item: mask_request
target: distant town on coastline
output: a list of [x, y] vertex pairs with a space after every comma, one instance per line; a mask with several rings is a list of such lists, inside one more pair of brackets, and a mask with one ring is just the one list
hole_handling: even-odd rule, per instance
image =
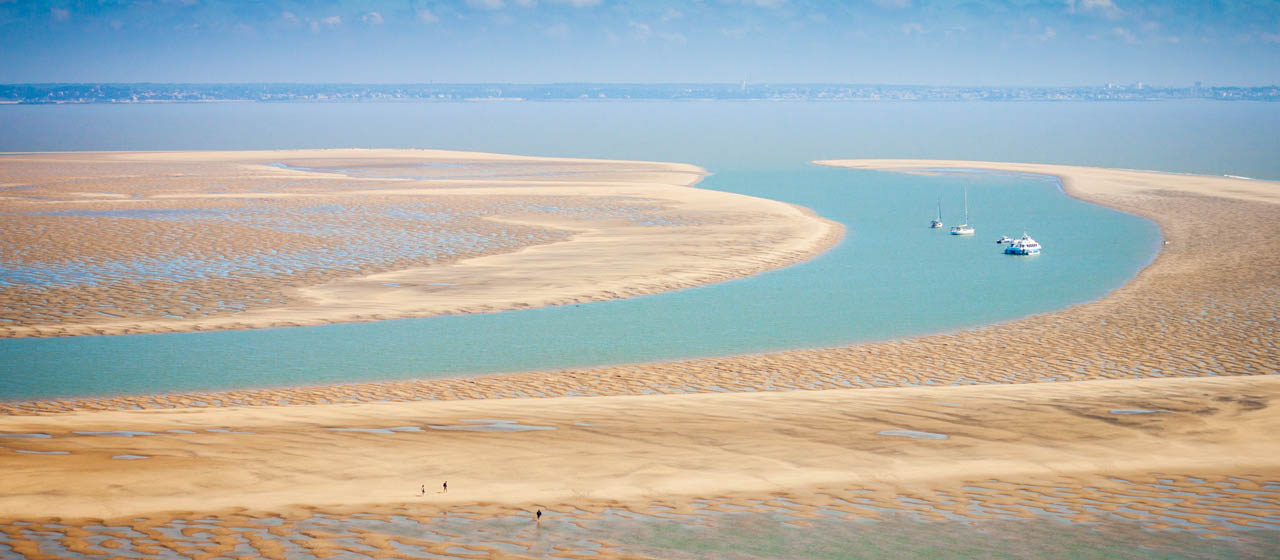
[[282, 83], [208, 84], [108, 83], [0, 84], [0, 104], [31, 104], [136, 103], [159, 102], [345, 102], [404, 101], [408, 102], [511, 101], [741, 100], [746, 101], [1145, 101], [1182, 99], [1280, 101], [1280, 86], [1203, 86], [1199, 83], [1185, 87], [1153, 86], [1140, 83], [1069, 87], [1036, 87], [816, 84], [636, 84], [586, 83], [538, 84], [310, 84]]

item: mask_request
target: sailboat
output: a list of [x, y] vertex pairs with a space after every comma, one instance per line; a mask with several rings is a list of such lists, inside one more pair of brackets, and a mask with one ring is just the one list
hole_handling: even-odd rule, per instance
[[967, 186], [964, 191], [964, 196], [965, 202], [964, 206], [965, 210], [965, 217], [964, 222], [954, 227], [950, 228], [950, 235], [973, 235], [975, 231], [968, 223], [969, 219], [967, 201]]
[[941, 219], [940, 199], [938, 203], [938, 208], [937, 217], [930, 222], [929, 228], [934, 229], [942, 228], [944, 224]]

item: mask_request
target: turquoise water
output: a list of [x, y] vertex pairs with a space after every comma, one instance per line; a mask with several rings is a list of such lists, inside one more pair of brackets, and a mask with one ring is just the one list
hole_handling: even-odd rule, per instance
[[[1280, 138], [1271, 133], [1280, 122], [1275, 104], [1188, 103], [1112, 104], [961, 103], [834, 104], [818, 103], [310, 104], [0, 107], [0, 150], [145, 149], [241, 149], [327, 147], [427, 147], [531, 154], [685, 161], [713, 171], [701, 186], [798, 203], [849, 227], [842, 244], [812, 261], [743, 280], [627, 300], [491, 314], [283, 329], [105, 337], [0, 340], [0, 400], [414, 378], [714, 356], [888, 339], [997, 322], [1095, 299], [1125, 282], [1152, 259], [1159, 242], [1158, 230], [1145, 220], [1069, 199], [1047, 178], [965, 173], [936, 177], [822, 168], [804, 162], [830, 157], [923, 157], [1034, 161], [1280, 178]], [[977, 236], [962, 239], [926, 227], [940, 197], [947, 224], [955, 224], [966, 186]], [[1044, 255], [1027, 258], [1002, 255], [993, 240], [1025, 231], [1045, 245]]]
[[[739, 281], [633, 299], [501, 313], [270, 330], [0, 341], [5, 399], [57, 396], [206, 389], [435, 376], [595, 365], [833, 345], [916, 334], [1004, 320], [1097, 298], [1125, 281], [1150, 259], [1158, 243], [1158, 230], [1149, 222], [1068, 198], [1047, 178], [970, 174], [929, 177], [801, 165], [765, 171], [724, 171], [707, 180], [707, 187], [733, 186], [736, 191], [773, 198], [783, 195], [849, 227], [844, 242], [813, 261]], [[975, 237], [957, 237], [926, 227], [941, 196], [945, 214], [961, 210], [963, 188], [968, 188]], [[1000, 234], [1017, 235], [1026, 229], [1046, 246], [1045, 255], [1031, 258], [1004, 256], [994, 241]]]

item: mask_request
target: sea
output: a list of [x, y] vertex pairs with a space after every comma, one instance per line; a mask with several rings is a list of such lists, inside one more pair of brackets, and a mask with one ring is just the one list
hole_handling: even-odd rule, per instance
[[[1280, 103], [1186, 100], [1158, 102], [673, 102], [195, 103], [0, 106], [0, 152], [104, 150], [216, 150], [326, 148], [427, 148], [554, 156], [668, 161], [699, 164], [711, 174], [698, 186], [800, 204], [847, 227], [843, 242], [813, 260], [744, 279], [630, 299], [484, 314], [244, 331], [0, 340], [0, 401], [443, 377], [594, 366], [844, 345], [974, 328], [1096, 300], [1122, 285], [1153, 260], [1162, 239], [1153, 222], [1067, 197], [1052, 177], [966, 171], [927, 176], [819, 167], [809, 161], [839, 158], [915, 158], [1037, 162], [1280, 180]], [[949, 225], [961, 214], [966, 191], [975, 237], [957, 237], [926, 228], [939, 203]], [[1026, 258], [1002, 255], [995, 239], [1029, 233], [1045, 246], [1042, 256]]]

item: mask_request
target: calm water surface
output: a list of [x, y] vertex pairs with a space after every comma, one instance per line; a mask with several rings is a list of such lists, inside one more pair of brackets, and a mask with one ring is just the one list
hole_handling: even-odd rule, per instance
[[[811, 262], [732, 282], [627, 300], [488, 314], [286, 329], [0, 341], [0, 399], [14, 399], [429, 377], [710, 356], [886, 339], [992, 323], [1093, 300], [1124, 283], [1152, 259], [1160, 236], [1151, 222], [1068, 198], [1050, 178], [967, 173], [935, 177], [821, 168], [804, 162], [830, 157], [922, 157], [1036, 161], [1280, 178], [1280, 142], [1270, 134], [1279, 113], [1272, 105], [1213, 103], [1123, 104], [523, 103], [511, 104], [287, 104], [29, 107], [0, 107], [0, 150], [145, 149], [240, 149], [326, 147], [424, 147], [554, 155], [683, 161], [705, 166], [713, 173], [701, 186], [799, 203], [848, 226], [847, 237], [839, 246]], [[940, 198], [947, 223], [955, 223], [966, 187], [977, 236], [963, 239], [925, 228]], [[1026, 230], [1047, 246], [1039, 258], [1001, 256], [994, 239]]]

